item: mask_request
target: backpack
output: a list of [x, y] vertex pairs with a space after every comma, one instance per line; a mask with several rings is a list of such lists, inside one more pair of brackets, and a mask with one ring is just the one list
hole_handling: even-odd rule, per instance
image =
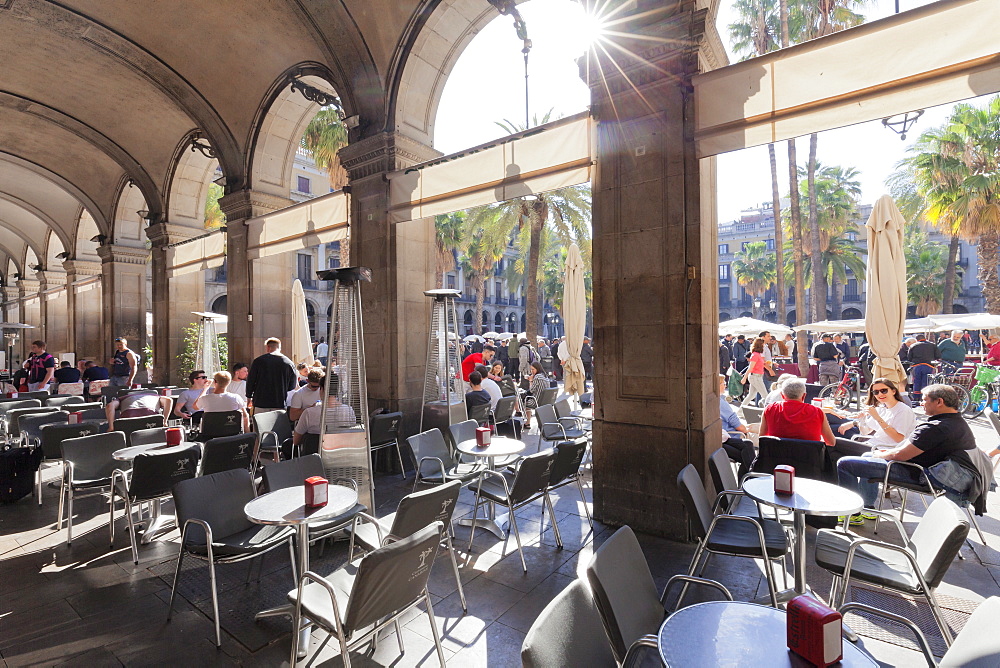
[[528, 357], [529, 365], [539, 361], [539, 357], [534, 348], [529, 346], [529, 353]]
[[44, 454], [41, 448], [13, 448], [0, 453], [0, 503], [12, 503], [32, 493], [36, 474], [43, 460]]

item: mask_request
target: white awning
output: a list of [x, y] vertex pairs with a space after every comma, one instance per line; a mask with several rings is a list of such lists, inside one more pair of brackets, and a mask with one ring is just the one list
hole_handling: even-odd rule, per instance
[[225, 260], [226, 244], [226, 235], [224, 231], [218, 230], [205, 235], [188, 240], [169, 246], [166, 250], [167, 273], [170, 278], [222, 266]]
[[591, 120], [587, 111], [578, 114], [447, 156], [388, 174], [390, 189], [389, 221], [395, 223], [428, 217], [583, 183], [591, 179]]
[[696, 139], [699, 158], [830, 129], [842, 127], [1000, 91], [1000, 39], [996, 36], [1000, 18], [1000, 3], [996, 0], [955, 0], [937, 2], [893, 16], [696, 76], [694, 82], [696, 101]]
[[253, 260], [336, 241], [346, 238], [348, 230], [347, 207], [347, 197], [341, 190], [248, 220], [248, 257]]

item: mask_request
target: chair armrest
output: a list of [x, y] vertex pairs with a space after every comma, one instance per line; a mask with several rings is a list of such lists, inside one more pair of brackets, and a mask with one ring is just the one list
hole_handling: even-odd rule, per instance
[[356, 493], [358, 490], [358, 485], [356, 480], [349, 478], [340, 477], [333, 479], [329, 483], [352, 488]]
[[568, 439], [568, 437], [564, 426], [559, 422], [554, 423], [543, 423], [541, 426], [541, 430], [544, 431], [544, 427], [549, 426], [557, 426], [561, 430], [563, 435], [563, 439]]
[[937, 494], [936, 490], [930, 480], [924, 467], [911, 462], [895, 460], [888, 460], [883, 482], [884, 487], [890, 484], [889, 478], [890, 472], [894, 465], [900, 466], [904, 466], [916, 469], [923, 477], [932, 494], [936, 495]]
[[211, 527], [206, 521], [195, 518], [192, 518], [185, 521], [182, 530], [180, 549], [183, 552], [186, 540], [187, 532], [190, 525], [194, 524], [202, 527], [205, 532], [206, 538], [206, 544], [209, 561], [214, 561], [213, 548], [213, 536]]
[[[334, 613], [335, 621], [338, 627], [336, 631], [343, 635], [342, 622], [342, 618], [336, 598], [335, 592], [332, 584], [327, 580], [313, 571], [307, 571], [301, 575], [298, 581], [295, 611], [293, 619], [293, 625], [297, 620], [301, 620], [301, 606], [303, 589], [308, 580], [318, 584], [324, 588], [329, 596]], [[296, 633], [299, 629], [294, 629], [292, 633]]]
[[[684, 582], [692, 584], [710, 587], [719, 590], [728, 601], [734, 600], [728, 589], [720, 583], [714, 580], [682, 574], [678, 574], [670, 578], [664, 587], [660, 597], [660, 603], [665, 607], [667, 596], [670, 589], [675, 583]], [[681, 603], [681, 598], [679, 597], [675, 610], [679, 608]]]
[[656, 656], [657, 660], [660, 660], [659, 651], [658, 636], [654, 634], [649, 634], [639, 638], [629, 647], [625, 656], [622, 662], [622, 668], [637, 668], [648, 663], [645, 658], [647, 654], [652, 654]]
[[500, 472], [487, 469], [484, 469], [480, 475], [480, 480], [492, 475], [500, 479], [500, 481], [504, 489], [506, 497], [510, 500], [510, 491], [506, 477], [501, 474]]
[[718, 511], [723, 499], [730, 497], [739, 497], [746, 496], [746, 493], [742, 490], [723, 490], [718, 493], [712, 508], [712, 514], [715, 515]]
[[274, 442], [274, 448], [280, 448], [280, 442], [277, 435], [275, 431], [269, 430], [260, 433], [259, 441], [260, 445], [260, 449], [264, 449], [266, 440], [269, 437], [273, 438]]
[[385, 533], [387, 533], [385, 529], [378, 519], [374, 517], [374, 516], [364, 512], [359, 512], [356, 516], [354, 521], [355, 527], [363, 520], [375, 525], [379, 545], [383, 545], [386, 540]]
[[938, 665], [935, 660], [928, 642], [919, 628], [910, 620], [904, 617], [861, 603], [852, 602], [842, 605], [838, 610], [844, 618], [847, 613], [861, 611], [896, 622], [910, 629], [916, 637], [929, 667], [934, 668]]
[[903, 525], [896, 515], [883, 510], [865, 508], [864, 512], [878, 515], [883, 520], [891, 521], [896, 527], [899, 532], [902, 539], [907, 542], [909, 541], [909, 537]]
[[915, 556], [908, 548], [877, 540], [868, 538], [856, 538], [849, 547], [844, 567], [843, 580], [843, 591], [847, 592], [847, 587], [849, 583], [851, 574], [851, 569], [856, 551], [860, 547], [864, 545], [873, 545], [885, 549], [901, 553], [906, 557], [913, 571], [925, 592], [929, 591]]
[[423, 463], [426, 461], [430, 461], [437, 462], [439, 468], [442, 476], [442, 480], [446, 480], [446, 468], [443, 462], [440, 458], [436, 457], [422, 457], [417, 464], [416, 474], [419, 475], [422, 469]]
[[[113, 503], [115, 489], [124, 497], [128, 492], [128, 473], [124, 470], [116, 468], [112, 473], [111, 480], [111, 487], [112, 493], [111, 498]], [[121, 483], [122, 487], [117, 487], [118, 483]]]

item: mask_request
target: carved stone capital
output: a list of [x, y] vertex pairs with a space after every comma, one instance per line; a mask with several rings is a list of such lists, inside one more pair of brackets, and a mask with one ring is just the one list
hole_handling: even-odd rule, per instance
[[247, 220], [266, 213], [287, 207], [295, 203], [290, 199], [258, 191], [248, 190], [240, 190], [225, 195], [219, 199], [219, 205], [229, 222]]
[[75, 259], [65, 261], [62, 265], [67, 274], [68, 280], [72, 282], [79, 277], [88, 277], [101, 275], [101, 263], [92, 261]]
[[351, 180], [361, 179], [366, 177], [390, 172], [439, 157], [443, 154], [433, 148], [397, 132], [385, 132], [352, 143], [340, 150], [339, 155], [342, 165], [348, 173]]
[[162, 247], [198, 236], [205, 234], [207, 230], [189, 227], [166, 222], [161, 222], [150, 225], [145, 228], [145, 232], [153, 247]]
[[16, 282], [16, 284], [19, 290], [19, 296], [23, 298], [36, 295], [40, 290], [41, 284], [39, 280], [35, 279], [21, 279]]
[[116, 263], [131, 265], [145, 265], [149, 262], [150, 256], [150, 251], [145, 248], [141, 248], [110, 244], [97, 247], [97, 254], [101, 259], [103, 264]]
[[35, 275], [39, 283], [42, 290], [46, 290], [66, 285], [67, 277], [66, 273], [62, 271], [45, 270], [36, 272]]

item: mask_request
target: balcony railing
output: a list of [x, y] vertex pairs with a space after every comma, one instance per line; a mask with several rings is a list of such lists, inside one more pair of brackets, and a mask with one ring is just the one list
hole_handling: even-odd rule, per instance
[[303, 289], [314, 290], [318, 289], [318, 281], [314, 279], [305, 279], [299, 278]]

